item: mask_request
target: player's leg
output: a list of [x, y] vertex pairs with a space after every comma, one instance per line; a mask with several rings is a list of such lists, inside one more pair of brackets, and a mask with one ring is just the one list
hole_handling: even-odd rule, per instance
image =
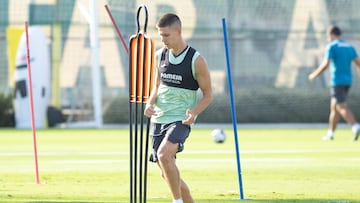
[[360, 126], [357, 122], [351, 110], [349, 109], [347, 104], [346, 101], [350, 87], [351, 86], [339, 86], [341, 87], [336, 87], [335, 91], [336, 97], [336, 110], [344, 119], [348, 124], [352, 126], [352, 130], [354, 134], [353, 140], [356, 141], [360, 133]]
[[188, 188], [180, 178], [179, 170], [176, 165], [176, 153], [183, 151], [185, 140], [189, 136], [190, 130], [190, 126], [186, 125], [183, 125], [181, 121], [177, 122], [166, 124], [158, 124], [152, 126], [152, 147], [153, 145], [150, 161], [157, 163], [161, 170], [161, 175], [167, 184], [172, 194], [174, 200], [178, 200], [181, 202], [182, 195], [181, 191], [183, 190], [185, 194], [184, 198], [187, 199], [183, 202], [187, 203], [187, 202], [191, 203], [192, 198], [188, 189]]
[[348, 107], [348, 105], [344, 102], [342, 103], [340, 103], [336, 104], [336, 109], [338, 113], [339, 111], [339, 114], [343, 117], [346, 122], [352, 126], [356, 123], [356, 121], [353, 114]]
[[[160, 169], [161, 176], [165, 181], [168, 185], [173, 196], [179, 198], [181, 197], [180, 184], [180, 179], [177, 168], [175, 164], [175, 155], [178, 150], [178, 144], [174, 144], [168, 141], [168, 135], [164, 134], [168, 131], [170, 124], [159, 124], [151, 123], [150, 134], [152, 138], [152, 150], [150, 158], [150, 161], [157, 163]], [[173, 181], [174, 177], [179, 180]]]
[[353, 114], [349, 108], [348, 107], [346, 103], [341, 103], [336, 105], [337, 110], [341, 115], [347, 123], [351, 125], [353, 133], [353, 139], [355, 142], [358, 138], [360, 134], [360, 127], [358, 123], [357, 123], [355, 118]]
[[190, 126], [182, 124], [179, 120], [178, 122], [170, 123], [166, 128], [166, 133], [165, 138], [161, 144], [157, 152], [158, 160], [163, 173], [165, 179], [168, 184], [173, 196], [174, 200], [182, 198], [182, 189], [185, 193], [185, 197], [187, 199], [183, 202], [188, 203], [186, 202], [193, 203], [190, 201], [192, 198], [188, 189], [185, 183], [181, 180], [179, 171], [176, 165], [176, 156], [175, 158], [176, 153], [183, 151], [184, 147], [185, 140], [186, 140], [190, 133]]
[[[181, 196], [184, 203], [194, 203], [194, 201], [190, 193], [190, 190], [188, 186], [187, 185], [184, 180], [180, 179], [180, 184]], [[163, 174], [162, 170], [160, 170], [160, 174], [163, 179], [165, 180], [164, 174]], [[159, 162], [158, 165], [160, 168], [161, 169]]]
[[181, 192], [182, 198], [184, 202], [185, 203], [194, 203], [194, 201], [191, 195], [189, 187], [187, 185], [184, 180], [181, 179]]
[[180, 185], [181, 187], [180, 176], [179, 171], [176, 165], [175, 159], [175, 155], [178, 150], [178, 144], [171, 143], [170, 141], [164, 140], [160, 146], [157, 153], [158, 161], [158, 163], [162, 171], [162, 175], [170, 190], [172, 194], [174, 200], [179, 199], [181, 199], [181, 192]]
[[[180, 179], [177, 168], [175, 164], [175, 155], [178, 150], [178, 144], [173, 144], [167, 141], [168, 137], [165, 133], [168, 129], [170, 125], [167, 125], [151, 123], [150, 132], [152, 139], [152, 151], [150, 157], [150, 161], [157, 163], [160, 169], [160, 175], [165, 181], [168, 185], [173, 196], [179, 198], [181, 197], [180, 184]], [[178, 177], [177, 183], [171, 179]], [[170, 168], [175, 166], [175, 170]], [[178, 186], [172, 186], [176, 184]]]
[[329, 123], [329, 128], [327, 133], [323, 138], [323, 140], [332, 140], [334, 137], [334, 133], [336, 129], [338, 121], [339, 121], [340, 117], [339, 113], [336, 110], [336, 99], [332, 97], [330, 102], [330, 106]]
[[343, 117], [345, 121], [351, 125], [352, 125], [356, 122], [352, 113], [348, 108], [347, 104], [346, 103], [347, 96], [350, 86], [337, 86], [333, 88], [333, 95], [334, 101], [332, 101], [332, 103], [334, 102], [336, 103], [331, 105], [335, 105], [335, 110]]

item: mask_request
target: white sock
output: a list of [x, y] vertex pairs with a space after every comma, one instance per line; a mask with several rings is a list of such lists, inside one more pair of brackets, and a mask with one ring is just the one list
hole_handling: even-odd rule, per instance
[[358, 123], [355, 123], [352, 127], [352, 131], [355, 133], [359, 130], [360, 126]]
[[329, 137], [333, 137], [334, 136], [334, 132], [332, 130], [328, 130], [327, 136]]
[[173, 200], [173, 203], [183, 203], [183, 201], [180, 197], [180, 199]]

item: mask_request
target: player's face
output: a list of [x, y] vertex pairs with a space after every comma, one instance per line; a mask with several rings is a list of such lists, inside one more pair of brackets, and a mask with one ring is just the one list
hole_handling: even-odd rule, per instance
[[331, 34], [329, 33], [327, 33], [327, 41], [330, 42], [334, 39], [333, 38]]
[[177, 29], [171, 26], [167, 26], [169, 27], [162, 27], [158, 28], [158, 32], [161, 40], [162, 43], [163, 41], [164, 46], [168, 48], [168, 49], [172, 49], [177, 41], [178, 39], [179, 33]]
[[327, 34], [327, 38], [328, 42], [331, 42], [335, 40], [336, 38], [337, 37], [329, 32], [331, 31], [328, 31]]

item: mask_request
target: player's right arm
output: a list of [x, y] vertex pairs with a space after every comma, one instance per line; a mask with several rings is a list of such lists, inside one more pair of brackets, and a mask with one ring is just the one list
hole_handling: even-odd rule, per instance
[[311, 73], [308, 77], [309, 80], [312, 81], [323, 72], [327, 69], [330, 63], [330, 59], [329, 58], [325, 58], [321, 64], [320, 64], [316, 70]]
[[158, 55], [156, 55], [155, 58], [155, 67], [156, 65], [154, 76], [154, 81], [155, 81], [150, 94], [148, 101], [147, 100], [146, 106], [144, 111], [144, 115], [148, 117], [151, 117], [152, 115], [156, 115], [155, 111], [154, 110], [154, 106], [153, 106], [156, 100], [156, 98], [158, 90], [160, 83], [160, 77], [158, 69]]

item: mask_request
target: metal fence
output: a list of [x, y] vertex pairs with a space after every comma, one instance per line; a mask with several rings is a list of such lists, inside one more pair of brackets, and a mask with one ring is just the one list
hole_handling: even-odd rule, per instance
[[[128, 58], [126, 52], [116, 34], [103, 5], [108, 4], [112, 11], [124, 36], [128, 39], [135, 31], [135, 20], [137, 7], [144, 3], [149, 7], [149, 34], [154, 38], [157, 47], [161, 47], [155, 26], [156, 21], [164, 12], [176, 12], [183, 20], [184, 36], [191, 46], [195, 47], [207, 60], [211, 74], [215, 95], [226, 92], [226, 66], [221, 21], [223, 17], [227, 19], [233, 79], [235, 87], [244, 91], [265, 88], [281, 89], [286, 88], [294, 89], [328, 91], [327, 73], [313, 83], [307, 82], [307, 75], [321, 62], [326, 41], [325, 31], [327, 26], [336, 23], [343, 29], [344, 37], [360, 50], [359, 32], [360, 28], [360, 14], [357, 10], [360, 6], [360, 1], [354, 0], [216, 0], [190, 0], [174, 1], [154, 0], [150, 1], [116, 0], [99, 0], [97, 12], [99, 23], [99, 38], [103, 109], [106, 109], [115, 98], [127, 95]], [[9, 54], [11, 28], [21, 28], [25, 20], [29, 20], [30, 24], [40, 26], [46, 34], [51, 52], [52, 81], [60, 81], [52, 86], [52, 99], [50, 105], [57, 105], [61, 108], [71, 110], [81, 109], [87, 112], [78, 120], [91, 118], [93, 105], [92, 101], [91, 59], [89, 26], [83, 11], [88, 5], [88, 0], [34, 0], [30, 1], [16, 0], [0, 0], [0, 92], [12, 93], [13, 89], [12, 70]], [[354, 77], [354, 94], [360, 94], [358, 90], [360, 83], [359, 77]]]

